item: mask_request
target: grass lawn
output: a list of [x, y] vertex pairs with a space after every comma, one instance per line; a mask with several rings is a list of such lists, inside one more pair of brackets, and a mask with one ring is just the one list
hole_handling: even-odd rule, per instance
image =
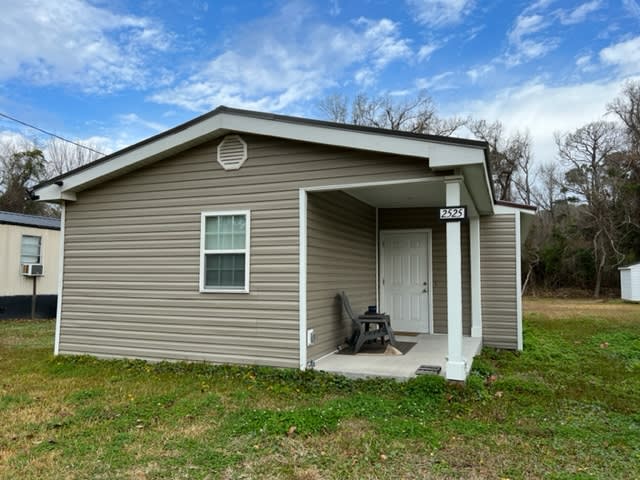
[[0, 321], [0, 478], [18, 479], [285, 478], [308, 480], [331, 478], [470, 478], [604, 478], [623, 479], [640, 478], [640, 305], [571, 300], [529, 300], [525, 302], [525, 351], [521, 354], [484, 349], [466, 386], [447, 385], [438, 377], [424, 377], [401, 384], [383, 380], [355, 381], [318, 373], [276, 369], [117, 361], [100, 361], [84, 357], [52, 357], [53, 322], [47, 321]]

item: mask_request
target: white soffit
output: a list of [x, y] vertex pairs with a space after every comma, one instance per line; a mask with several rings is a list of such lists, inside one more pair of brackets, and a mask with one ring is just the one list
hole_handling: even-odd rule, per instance
[[444, 177], [442, 180], [426, 182], [407, 183], [365, 187], [349, 188], [342, 190], [359, 200], [375, 207], [382, 208], [408, 208], [432, 206], [440, 206], [444, 205], [445, 186], [444, 187]]
[[484, 164], [484, 148], [480, 146], [440, 142], [417, 138], [406, 137], [374, 132], [345, 129], [328, 125], [317, 125], [276, 118], [265, 118], [239, 113], [223, 111], [196, 122], [172, 133], [168, 133], [140, 146], [114, 154], [112, 158], [63, 177], [62, 185], [50, 184], [33, 191], [42, 200], [75, 200], [74, 192], [78, 192], [107, 179], [115, 177], [144, 165], [149, 164], [230, 132], [246, 133], [369, 151], [417, 157], [429, 159], [429, 165], [435, 169], [451, 169], [466, 165]]

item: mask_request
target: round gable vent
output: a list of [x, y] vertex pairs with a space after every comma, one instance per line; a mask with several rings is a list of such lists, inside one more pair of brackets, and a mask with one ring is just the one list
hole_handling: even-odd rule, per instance
[[247, 144], [240, 136], [233, 134], [235, 135], [227, 135], [217, 147], [217, 162], [226, 170], [235, 170], [240, 168], [247, 158]]

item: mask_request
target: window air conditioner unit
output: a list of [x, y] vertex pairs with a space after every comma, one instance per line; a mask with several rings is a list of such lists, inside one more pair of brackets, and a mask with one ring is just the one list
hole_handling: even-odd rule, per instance
[[43, 274], [43, 265], [41, 264], [22, 264], [22, 275], [27, 276], [42, 276]]

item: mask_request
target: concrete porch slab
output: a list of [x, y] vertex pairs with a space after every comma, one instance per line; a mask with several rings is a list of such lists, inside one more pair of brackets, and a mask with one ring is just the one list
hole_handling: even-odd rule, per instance
[[[404, 380], [415, 377], [415, 371], [421, 365], [437, 365], [441, 367], [441, 375], [446, 377], [447, 335], [432, 335], [423, 334], [416, 336], [396, 336], [397, 340], [403, 342], [413, 342], [417, 344], [403, 356], [362, 354], [354, 355], [332, 353], [316, 361], [315, 369], [343, 375], [352, 378], [386, 377]], [[474, 357], [480, 352], [482, 345], [482, 338], [463, 337], [463, 355], [466, 360], [466, 372], [468, 375]]]

